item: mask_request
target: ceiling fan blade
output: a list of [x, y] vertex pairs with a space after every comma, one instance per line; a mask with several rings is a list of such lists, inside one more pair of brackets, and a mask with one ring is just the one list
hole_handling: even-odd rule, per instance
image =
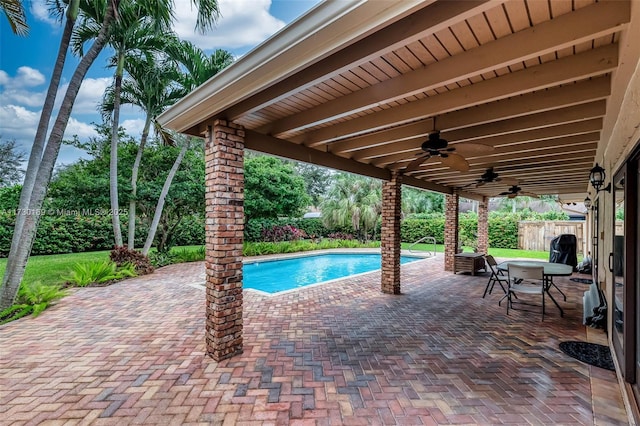
[[513, 192], [506, 191], [504, 192], [502, 192], [497, 195], [500, 196], [511, 195], [512, 193]]
[[489, 154], [495, 150], [494, 146], [476, 143], [458, 143], [450, 146], [455, 148], [457, 153], [466, 156], [477, 156]]
[[445, 165], [455, 170], [463, 172], [467, 172], [469, 169], [469, 164], [465, 158], [458, 154], [450, 153], [446, 157], [442, 156], [440, 161]]
[[535, 198], [539, 198], [539, 195], [531, 192], [520, 192], [520, 195]]
[[403, 171], [405, 173], [414, 171], [420, 167], [421, 164], [431, 157], [430, 153], [425, 155], [419, 156], [419, 157], [410, 162], [407, 166]]

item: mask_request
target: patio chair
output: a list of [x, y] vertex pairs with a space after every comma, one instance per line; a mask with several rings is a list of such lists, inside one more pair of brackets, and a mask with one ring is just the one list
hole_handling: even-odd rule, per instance
[[497, 263], [492, 255], [485, 255], [485, 261], [491, 274], [488, 282], [485, 288], [483, 296], [484, 299], [487, 293], [491, 294], [495, 283], [499, 284], [505, 294], [507, 294], [507, 291], [504, 285], [508, 286], [508, 277], [503, 274], [503, 271], [497, 269]]
[[[520, 294], [541, 295], [542, 299], [542, 321], [544, 321], [545, 307], [545, 291], [544, 268], [541, 266], [522, 266], [509, 264], [508, 269], [508, 275], [509, 279], [508, 283], [507, 302], [507, 316], [513, 302], [512, 298], [516, 297]], [[525, 303], [519, 300], [519, 303]]]

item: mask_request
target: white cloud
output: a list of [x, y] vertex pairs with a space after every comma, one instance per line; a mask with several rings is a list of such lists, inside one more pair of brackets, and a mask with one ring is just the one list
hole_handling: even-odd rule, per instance
[[50, 16], [49, 11], [49, 6], [42, 0], [35, 0], [29, 3], [31, 4], [30, 10], [31, 14], [38, 20], [49, 24], [56, 27], [60, 27], [60, 23]]
[[22, 66], [17, 69], [17, 76], [13, 79], [12, 84], [21, 86], [26, 87], [30, 87], [39, 86], [45, 83], [46, 80], [44, 75], [39, 71], [30, 67], [26, 66]]
[[23, 107], [14, 105], [2, 105], [0, 108], [0, 124], [1, 122], [0, 134], [3, 139], [31, 139], [34, 137], [39, 118], [40, 113], [30, 111]]
[[81, 141], [86, 141], [90, 137], [97, 136], [97, 132], [95, 130], [93, 125], [82, 122], [78, 120], [73, 117], [71, 117], [68, 122], [64, 135], [64, 139], [70, 139], [76, 135]]
[[45, 76], [37, 70], [26, 66], [17, 68], [16, 75], [12, 77], [4, 71], [0, 70], [0, 87], [2, 88], [0, 105], [14, 105], [32, 107], [41, 107], [44, 101], [44, 90], [34, 91], [34, 88], [41, 86], [46, 82]]
[[135, 138], [139, 138], [142, 133], [144, 126], [145, 120], [141, 118], [139, 119], [129, 119], [121, 121], [121, 127], [125, 128], [127, 134]]
[[17, 69], [15, 77], [11, 77], [7, 72], [0, 70], [0, 86], [16, 88], [34, 87], [39, 86], [44, 84], [46, 80], [45, 76], [39, 71], [27, 66], [22, 66]]
[[231, 49], [243, 47], [252, 47], [260, 43], [283, 27], [285, 23], [271, 15], [269, 11], [271, 0], [219, 0], [221, 15], [216, 28], [203, 35], [195, 31], [197, 11], [191, 4], [191, 0], [176, 0], [176, 16], [177, 20], [174, 29], [182, 39], [188, 40], [205, 50], [220, 48]]
[[[98, 108], [105, 90], [111, 83], [112, 79], [108, 76], [103, 78], [86, 78], [82, 83], [73, 107], [73, 114], [99, 114]], [[64, 84], [59, 88], [56, 100], [56, 108], [59, 108], [69, 84]]]
[[[0, 135], [3, 140], [15, 140], [20, 150], [26, 152], [30, 152], [33, 141], [40, 116], [40, 111], [36, 112], [30, 111], [23, 107], [14, 105], [7, 105], [5, 106], [0, 106]], [[75, 118], [71, 117], [69, 121], [64, 135], [64, 139], [72, 139], [75, 135], [82, 141], [87, 141], [88, 138], [97, 135], [93, 125], [80, 121]], [[63, 145], [62, 152], [65, 153], [64, 158], [61, 156], [58, 162], [69, 162], [73, 156], [77, 159], [79, 151], [74, 148], [65, 149]]]

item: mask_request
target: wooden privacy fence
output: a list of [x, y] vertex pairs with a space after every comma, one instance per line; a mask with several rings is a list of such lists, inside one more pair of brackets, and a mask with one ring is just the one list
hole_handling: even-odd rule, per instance
[[526, 250], [545, 251], [549, 252], [552, 239], [562, 234], [572, 234], [576, 236], [577, 240], [577, 245], [576, 249], [578, 254], [584, 254], [585, 247], [586, 225], [586, 221], [521, 221], [518, 225], [518, 248]]

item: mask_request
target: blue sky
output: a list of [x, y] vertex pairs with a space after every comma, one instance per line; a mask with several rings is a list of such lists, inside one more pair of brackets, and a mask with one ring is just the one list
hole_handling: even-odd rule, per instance
[[[26, 1], [30, 31], [28, 37], [19, 37], [12, 34], [4, 16], [0, 16], [0, 136], [3, 141], [15, 139], [21, 151], [28, 153], [32, 142], [54, 63], [62, 30], [61, 25], [48, 16], [45, 0]], [[317, 4], [319, 0], [219, 0], [222, 16], [215, 30], [203, 35], [194, 32], [195, 14], [190, 5], [190, 0], [176, 0], [177, 20], [174, 29], [184, 39], [188, 39], [206, 51], [211, 52], [217, 48], [227, 49], [237, 56], [241, 56]], [[111, 54], [105, 50], [89, 71], [77, 99], [65, 137], [76, 135], [83, 141], [95, 134], [92, 123], [102, 122], [96, 108], [105, 87], [110, 84], [113, 70], [106, 68], [106, 60]], [[143, 123], [142, 115], [133, 108], [126, 108], [121, 115], [121, 123], [132, 136], [139, 136]], [[82, 153], [74, 148], [63, 145], [57, 164], [67, 164], [76, 160]], [[60, 99], [77, 61], [75, 57], [68, 57], [58, 98]]]

